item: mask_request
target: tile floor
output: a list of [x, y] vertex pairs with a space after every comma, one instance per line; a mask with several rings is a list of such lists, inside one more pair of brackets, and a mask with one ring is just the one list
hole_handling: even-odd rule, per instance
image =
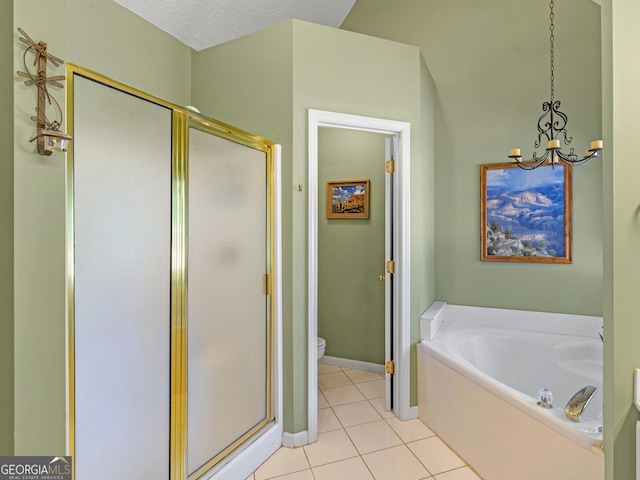
[[385, 394], [384, 375], [318, 364], [318, 441], [313, 444], [294, 449], [282, 447], [252, 474], [247, 480], [427, 480], [481, 480], [478, 476], [423, 423], [418, 419], [402, 422], [384, 409]]

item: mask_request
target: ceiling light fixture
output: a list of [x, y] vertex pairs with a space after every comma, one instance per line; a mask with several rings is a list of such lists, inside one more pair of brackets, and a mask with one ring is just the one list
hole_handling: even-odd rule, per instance
[[560, 140], [562, 139], [566, 147], [570, 144], [573, 138], [567, 136], [567, 130], [568, 116], [559, 110], [561, 101], [555, 100], [554, 91], [554, 1], [550, 0], [550, 77], [551, 85], [549, 102], [544, 102], [542, 106], [543, 113], [538, 120], [538, 140], [534, 142], [534, 148], [540, 148], [544, 136], [547, 140], [547, 148], [541, 157], [534, 151], [532, 160], [523, 160], [519, 148], [510, 149], [509, 158], [513, 159], [520, 168], [527, 170], [532, 170], [550, 161], [552, 167], [559, 162], [569, 165], [583, 165], [589, 162], [592, 158], [597, 157], [603, 146], [602, 140], [597, 140], [592, 142], [584, 157], [580, 158], [571, 147], [568, 153], [561, 152]]

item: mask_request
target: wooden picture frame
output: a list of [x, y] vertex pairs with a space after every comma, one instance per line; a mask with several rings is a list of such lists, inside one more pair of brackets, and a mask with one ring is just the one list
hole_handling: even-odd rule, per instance
[[481, 260], [491, 262], [548, 263], [561, 264], [572, 264], [572, 167], [564, 164], [546, 164], [533, 170], [523, 170], [513, 163], [501, 163], [480, 165], [481, 189]]
[[369, 203], [370, 180], [364, 180], [338, 181], [331, 181], [327, 182], [327, 218], [332, 219], [364, 219], [369, 218]]

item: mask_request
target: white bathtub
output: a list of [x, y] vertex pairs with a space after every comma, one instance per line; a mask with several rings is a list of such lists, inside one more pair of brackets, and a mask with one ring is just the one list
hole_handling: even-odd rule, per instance
[[[437, 301], [421, 318], [421, 335], [423, 339], [418, 348], [418, 402], [420, 418], [461, 456], [486, 480], [538, 479], [557, 480], [581, 479], [600, 480], [604, 477], [601, 424], [602, 392], [602, 343], [598, 335], [602, 324], [602, 318], [447, 305]], [[586, 385], [594, 385], [599, 389], [584, 411], [580, 423], [565, 419], [564, 406], [571, 396]], [[538, 392], [544, 386], [554, 394], [553, 409], [543, 409], [536, 404]]]

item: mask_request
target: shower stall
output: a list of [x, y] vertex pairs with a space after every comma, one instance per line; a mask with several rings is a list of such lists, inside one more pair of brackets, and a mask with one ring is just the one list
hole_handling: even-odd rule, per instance
[[236, 478], [260, 463], [279, 446], [282, 432], [279, 369], [279, 316], [277, 204], [277, 160], [279, 147], [271, 142], [154, 97], [74, 65], [67, 66], [69, 130], [74, 139], [67, 166], [68, 431], [68, 454], [72, 455], [76, 480]]

